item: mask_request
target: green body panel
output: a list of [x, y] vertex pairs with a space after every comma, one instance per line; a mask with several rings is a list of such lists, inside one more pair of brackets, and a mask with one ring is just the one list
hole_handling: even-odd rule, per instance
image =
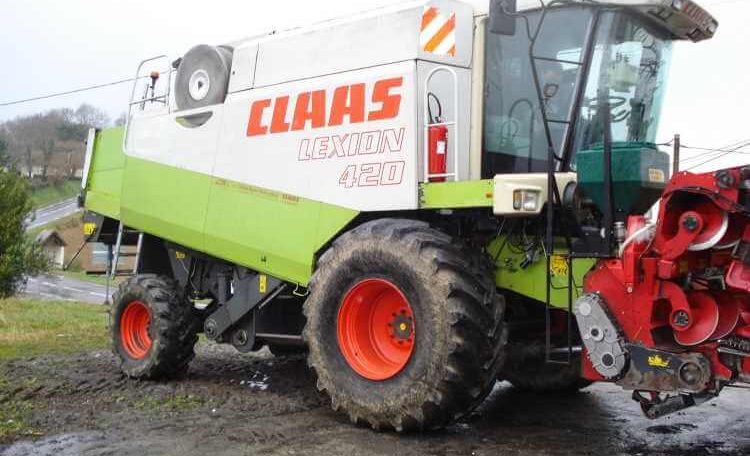
[[[122, 153], [122, 128], [97, 132], [87, 188], [86, 209], [122, 221], [128, 226], [186, 247], [302, 285], [308, 284], [313, 271], [317, 252], [337, 235], [359, 214], [355, 211], [286, 194], [213, 177], [127, 156]], [[523, 254], [515, 254], [506, 247], [498, 254], [504, 243], [500, 236], [488, 248], [497, 262], [496, 285], [543, 302], [545, 298], [545, 261], [541, 259], [522, 270]], [[421, 204], [423, 209], [451, 209], [493, 206], [493, 180], [422, 184], [421, 189]], [[552, 306], [567, 308], [567, 277], [563, 274], [553, 274]], [[574, 271], [575, 284], [581, 286], [584, 274], [594, 265], [594, 260], [575, 260]]]
[[86, 209], [121, 221], [130, 227], [216, 257], [301, 285], [307, 285], [313, 272], [316, 253], [358, 215], [357, 211], [229, 181], [144, 160], [125, 156], [122, 152], [122, 129], [111, 129], [97, 133], [86, 192]]
[[[525, 268], [520, 267], [525, 258], [524, 254], [512, 251], [506, 242], [504, 236], [499, 236], [488, 247], [488, 251], [496, 263], [496, 284], [498, 288], [508, 290], [542, 302], [546, 301], [546, 260], [542, 254], [533, 262]], [[562, 256], [554, 256], [552, 263], [552, 280], [550, 298], [551, 306], [567, 310], [568, 306], [568, 288], [567, 259]], [[573, 277], [574, 283], [573, 296], [574, 300], [578, 297], [582, 289], [584, 276], [592, 269], [597, 260], [592, 258], [573, 259]], [[564, 254], [564, 249], [557, 248], [557, 253]]]
[[[632, 142], [634, 143], [613, 143], [612, 148], [612, 175], [615, 212], [622, 215], [641, 214], [645, 212], [660, 198], [669, 178], [669, 157], [667, 153], [659, 151], [654, 144]], [[586, 194], [602, 211], [604, 207], [603, 146], [588, 150], [577, 152], [577, 181]]]
[[357, 216], [359, 212], [290, 195], [214, 178], [209, 201], [205, 229], [205, 250], [215, 256], [306, 286], [313, 271], [316, 252], [329, 241]]
[[494, 200], [494, 180], [480, 180], [476, 181], [468, 181], [420, 184], [420, 207], [426, 209], [453, 209], [477, 207], [492, 207]]
[[126, 158], [122, 151], [123, 134], [124, 128], [112, 128], [97, 133], [95, 137], [94, 150], [88, 178], [85, 205], [88, 210], [116, 219], [120, 219], [120, 199], [122, 187], [122, 177], [126, 162]]
[[[204, 226], [211, 183], [210, 176], [131, 157], [127, 157], [127, 164], [124, 172], [121, 202], [121, 219], [126, 225], [193, 249], [208, 253], [204, 247]], [[225, 218], [243, 213], [242, 208], [238, 207], [235, 212], [226, 213]]]

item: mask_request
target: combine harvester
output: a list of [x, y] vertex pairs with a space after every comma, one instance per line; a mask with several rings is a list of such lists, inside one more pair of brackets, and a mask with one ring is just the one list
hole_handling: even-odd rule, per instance
[[[115, 272], [123, 245], [137, 245], [136, 274], [116, 291], [110, 313], [114, 348], [128, 377], [149, 379], [178, 376], [186, 371], [199, 333], [248, 353], [268, 345], [275, 354], [308, 351], [308, 362], [335, 409], [374, 428], [433, 429], [464, 415], [483, 400], [498, 378], [537, 392], [576, 390], [594, 381], [613, 382], [632, 392], [648, 417], [656, 417], [711, 399], [729, 385], [750, 381], [750, 232], [748, 225], [750, 166], [703, 174], [678, 173], [670, 181], [668, 155], [654, 146], [674, 41], [711, 39], [718, 23], [691, 0], [552, 1], [544, 8], [537, 2], [494, 1], [480, 8], [459, 1], [435, 0], [407, 4], [356, 17], [219, 46], [197, 45], [176, 62], [161, 56], [141, 64], [125, 128], [91, 132], [83, 191], [89, 240], [111, 245]], [[658, 213], [653, 223], [643, 215], [658, 202]]]

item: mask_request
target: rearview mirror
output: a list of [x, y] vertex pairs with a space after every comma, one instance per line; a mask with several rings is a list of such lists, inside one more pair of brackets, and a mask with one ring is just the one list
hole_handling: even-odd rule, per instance
[[517, 10], [517, 0], [491, 0], [489, 14], [489, 22], [490, 32], [494, 34], [505, 35], [511, 36], [515, 34], [516, 28], [516, 17], [514, 16]]

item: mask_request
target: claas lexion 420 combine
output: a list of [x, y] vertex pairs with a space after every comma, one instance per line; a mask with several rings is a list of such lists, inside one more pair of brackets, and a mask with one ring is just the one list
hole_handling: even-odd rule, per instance
[[413, 2], [311, 27], [256, 37], [220, 46], [197, 45], [175, 62], [163, 56], [140, 64], [125, 128], [91, 131], [82, 196], [88, 240], [111, 246], [113, 274], [125, 245], [135, 246], [136, 273], [113, 294], [111, 310], [112, 341], [123, 371], [130, 377], [148, 379], [178, 376], [187, 370], [199, 334], [247, 353], [267, 346], [276, 354], [305, 352], [319, 389], [329, 395], [333, 408], [372, 428], [433, 429], [464, 415], [483, 400], [498, 379], [535, 391], [574, 391], [596, 381], [613, 382], [630, 391], [650, 418], [713, 399], [727, 386], [750, 381], [750, 199], [750, 166], [701, 174], [679, 173], [670, 178], [668, 155], [655, 146], [673, 41], [711, 39], [719, 24], [691, 0], [527, 1], [464, 2], [432, 0]]

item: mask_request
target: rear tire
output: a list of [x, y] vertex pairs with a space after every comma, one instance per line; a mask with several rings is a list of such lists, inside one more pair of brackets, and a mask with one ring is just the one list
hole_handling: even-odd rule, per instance
[[151, 274], [142, 274], [132, 278], [122, 284], [114, 295], [110, 315], [112, 341], [114, 354], [119, 358], [122, 371], [131, 378], [144, 379], [168, 379], [182, 376], [187, 371], [188, 365], [194, 356], [194, 347], [200, 327], [200, 318], [194, 313], [191, 304], [185, 300], [172, 279]]
[[[480, 254], [460, 245], [457, 240], [416, 220], [383, 219], [364, 224], [341, 236], [321, 258], [310, 285], [311, 293], [304, 306], [307, 323], [303, 334], [309, 347], [308, 363], [317, 375], [317, 388], [330, 396], [333, 409], [345, 411], [353, 422], [365, 423], [376, 429], [394, 429], [398, 431], [438, 428], [468, 413], [484, 399], [494, 384], [502, 362], [506, 333], [503, 321], [504, 301], [496, 294], [491, 263]], [[371, 330], [381, 345], [389, 343], [388, 337], [408, 345], [408, 349], [388, 347], [384, 349], [362, 348], [367, 338], [357, 339], [360, 330], [347, 332], [345, 323], [351, 314], [361, 330], [362, 315], [377, 315], [381, 301], [403, 306], [404, 312], [393, 311], [393, 322], [379, 321]], [[386, 352], [392, 355], [374, 363], [367, 360]], [[369, 289], [369, 294], [357, 295], [359, 289]], [[361, 363], [350, 361], [359, 355]]]
[[500, 375], [501, 379], [509, 381], [513, 386], [519, 389], [536, 393], [565, 394], [575, 393], [592, 383], [582, 378], [581, 363], [581, 354], [574, 354], [570, 364], [566, 365], [547, 363], [545, 359], [545, 344], [541, 342], [515, 343], [510, 342], [507, 347], [507, 359]]

